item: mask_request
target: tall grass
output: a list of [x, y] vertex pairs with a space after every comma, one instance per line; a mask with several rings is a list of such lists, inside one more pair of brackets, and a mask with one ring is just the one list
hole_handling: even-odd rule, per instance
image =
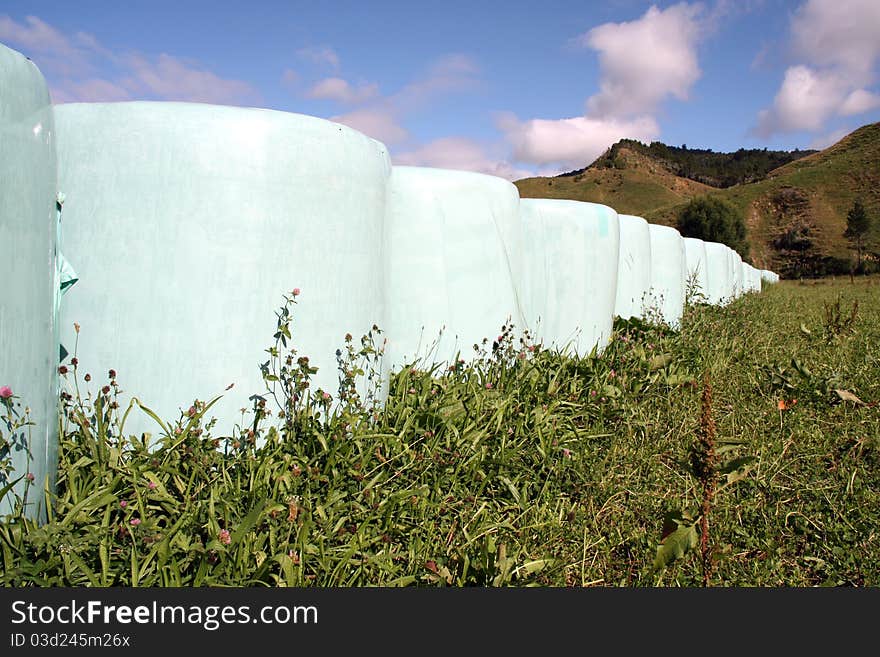
[[[340, 341], [338, 391], [313, 391], [308, 382], [315, 370], [290, 342], [296, 295], [286, 296], [262, 371], [266, 385], [239, 426], [224, 430], [211, 420], [211, 401], [194, 400], [178, 419], [156, 418], [156, 438], [125, 433], [126, 416], [151, 410], [136, 403], [120, 409], [115, 373], [93, 391], [73, 367], [65, 376], [57, 489], [46, 493], [50, 515], [43, 525], [13, 514], [0, 523], [1, 579], [6, 586], [671, 586], [876, 585], [880, 580], [878, 447], [880, 432], [877, 410], [880, 313], [876, 280], [806, 285], [784, 282], [720, 308], [691, 303], [678, 331], [636, 320], [616, 323], [613, 338], [602, 354], [578, 358], [533, 343], [528, 334], [509, 324], [468, 359], [444, 369], [415, 362], [392, 374], [387, 402], [377, 404], [380, 331]], [[711, 496], [691, 457], [707, 425], [704, 374], [710, 382], [715, 454]], [[835, 314], [825, 308], [839, 301], [842, 311]]]

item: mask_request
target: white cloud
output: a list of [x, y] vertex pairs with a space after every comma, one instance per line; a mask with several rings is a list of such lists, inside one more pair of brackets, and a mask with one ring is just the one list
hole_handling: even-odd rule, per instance
[[630, 138], [645, 142], [653, 141], [659, 136], [660, 130], [654, 118], [649, 115], [626, 120], [577, 117], [556, 120], [536, 119], [520, 121], [511, 115], [501, 115], [496, 122], [513, 148], [514, 160], [537, 165], [553, 165], [568, 169], [583, 167], [592, 162], [615, 142], [623, 138]]
[[841, 115], [848, 116], [860, 114], [880, 107], [880, 95], [861, 89], [857, 89], [849, 94], [843, 102], [838, 110]]
[[364, 83], [354, 86], [344, 79], [336, 77], [322, 79], [314, 84], [306, 93], [308, 98], [331, 100], [346, 104], [359, 104], [378, 96], [380, 91], [376, 83]]
[[765, 138], [777, 132], [804, 131], [820, 131], [827, 120], [836, 112], [843, 102], [847, 92], [845, 83], [835, 74], [818, 72], [806, 66], [788, 67], [781, 88], [775, 97], [771, 109], [760, 112], [756, 133]]
[[260, 99], [257, 91], [245, 81], [224, 78], [191, 62], [165, 53], [152, 57], [130, 52], [115, 53], [102, 46], [94, 36], [81, 32], [68, 36], [36, 16], [27, 16], [21, 24], [4, 15], [0, 17], [0, 40], [33, 53], [48, 82], [54, 102], [86, 101], [90, 102], [141, 99], [155, 99], [230, 104], [251, 103]]
[[627, 22], [601, 24], [576, 38], [576, 44], [598, 52], [600, 75], [599, 92], [586, 99], [584, 116], [555, 119], [537, 118], [521, 121], [511, 114], [500, 115], [496, 122], [512, 150], [512, 158], [518, 162], [564, 170], [582, 167], [591, 163], [610, 146], [621, 139], [628, 138], [649, 142], [659, 138], [660, 129], [654, 115], [661, 103], [671, 97], [687, 100], [691, 88], [701, 75], [697, 57], [697, 44], [704, 34], [712, 30], [725, 10], [720, 9], [708, 17], [704, 17], [702, 4], [680, 3], [662, 10], [653, 5], [638, 19]]
[[620, 23], [607, 23], [594, 28], [580, 37], [578, 43], [598, 51], [601, 76], [600, 91], [587, 100], [587, 115], [595, 117], [614, 117], [637, 116], [652, 113], [669, 95], [682, 100], [687, 100], [690, 89], [699, 78], [701, 73], [697, 60], [696, 46], [702, 30], [700, 23], [701, 6], [681, 3], [663, 10], [653, 6], [638, 20]]
[[413, 150], [391, 155], [394, 164], [401, 165], [423, 166], [470, 171], [496, 176], [512, 181], [536, 175], [533, 171], [518, 167], [503, 159], [496, 158], [489, 154], [489, 148], [469, 139], [457, 137], [448, 137], [432, 141]]
[[[765, 138], [777, 133], [804, 131], [816, 133], [824, 130], [827, 122], [837, 116], [854, 116], [880, 107], [880, 95], [866, 88], [875, 81], [877, 60], [880, 56], [880, 3], [875, 0], [808, 0], [792, 16], [790, 28], [793, 51], [806, 62], [788, 68], [772, 106], [760, 112], [753, 133]], [[821, 143], [826, 137], [816, 137]]]
[[856, 87], [865, 84], [880, 53], [880, 3], [875, 0], [808, 0], [793, 16], [791, 30], [795, 51], [814, 65], [836, 67], [851, 77]]

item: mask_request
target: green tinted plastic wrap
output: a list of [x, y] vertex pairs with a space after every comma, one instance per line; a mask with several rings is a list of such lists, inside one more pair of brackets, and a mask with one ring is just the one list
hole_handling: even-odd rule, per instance
[[[56, 297], [59, 293], [60, 275], [57, 258], [56, 209], [56, 160], [54, 127], [49, 95], [44, 79], [35, 65], [19, 53], [0, 45], [0, 261], [3, 271], [3, 280], [0, 286], [0, 386], [10, 387], [21, 406], [14, 409], [22, 413], [29, 407], [32, 425], [16, 433], [16, 443], [11, 450], [13, 468], [11, 479], [31, 473], [34, 481], [28, 486], [26, 513], [33, 518], [43, 515], [43, 487], [54, 485], [57, 450], [57, 370], [59, 351]], [[0, 505], [0, 513], [10, 512], [13, 496], [8, 495]], [[13, 491], [17, 496], [24, 496], [27, 479], [22, 479]], [[4, 438], [10, 438], [10, 432], [3, 426]]]
[[475, 355], [473, 345], [494, 338], [508, 319], [521, 329], [522, 315], [516, 287], [519, 252], [519, 195], [513, 183], [497, 177], [471, 172], [421, 167], [396, 166], [392, 171], [385, 227], [386, 245], [385, 260], [387, 345], [386, 364], [393, 370], [419, 359], [426, 370], [433, 363], [447, 364], [457, 356], [470, 361]]
[[523, 274], [520, 281], [526, 323], [530, 330], [543, 344], [583, 356], [602, 351], [609, 341], [612, 331], [617, 285], [620, 236], [618, 214], [610, 207], [595, 203], [555, 199], [522, 199], [520, 209], [523, 230], [524, 258]]
[[[63, 298], [63, 345], [73, 352], [73, 322], [80, 324], [77, 352], [80, 374], [91, 373], [93, 389], [107, 383], [108, 369], [117, 370], [123, 412], [133, 394], [165, 420], [172, 421], [195, 400], [224, 396], [207, 414], [218, 418], [215, 435], [229, 435], [242, 417], [240, 408], [252, 408], [251, 395], [266, 393], [259, 365], [267, 360], [283, 295], [301, 289], [293, 310], [292, 345], [319, 370], [311, 382], [336, 397], [339, 382], [335, 352], [349, 332], [357, 339], [383, 318], [382, 245], [386, 187], [391, 165], [384, 145], [348, 127], [313, 117], [276, 111], [189, 103], [132, 102], [58, 105], [54, 110], [58, 133], [59, 187], [66, 195], [63, 207], [64, 250], [82, 278]], [[126, 420], [125, 434], [162, 433], [155, 422], [135, 408]]]

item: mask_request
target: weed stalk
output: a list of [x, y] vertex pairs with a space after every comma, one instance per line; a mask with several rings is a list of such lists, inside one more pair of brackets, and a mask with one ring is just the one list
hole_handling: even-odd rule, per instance
[[708, 372], [704, 374], [701, 401], [701, 410], [697, 440], [693, 466], [702, 488], [702, 504], [700, 522], [700, 544], [704, 586], [709, 587], [712, 571], [712, 559], [709, 529], [709, 521], [715, 490], [717, 475], [717, 456], [715, 450], [716, 427], [712, 412], [712, 402], [713, 392]]

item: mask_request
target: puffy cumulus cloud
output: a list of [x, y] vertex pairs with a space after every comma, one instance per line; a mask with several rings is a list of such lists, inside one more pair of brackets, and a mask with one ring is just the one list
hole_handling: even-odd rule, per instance
[[552, 165], [568, 169], [581, 167], [593, 161], [611, 145], [620, 139], [627, 138], [648, 142], [655, 140], [660, 134], [659, 126], [652, 116], [643, 116], [625, 120], [582, 117], [551, 120], [547, 119], [533, 119], [522, 121], [509, 114], [497, 116], [497, 125], [513, 148], [513, 156], [515, 160], [532, 164], [547, 166]]
[[434, 140], [415, 149], [392, 155], [393, 162], [397, 165], [423, 166], [471, 171], [500, 177], [512, 181], [536, 175], [534, 171], [518, 167], [501, 158], [494, 157], [490, 152], [491, 148], [469, 139], [458, 137], [450, 137]]
[[846, 83], [833, 73], [820, 73], [806, 66], [794, 66], [787, 69], [781, 88], [775, 97], [771, 108], [760, 112], [755, 132], [760, 136], [765, 138], [779, 132], [802, 131], [820, 131], [825, 123], [841, 106], [847, 95]]
[[791, 30], [795, 51], [814, 65], [836, 67], [854, 79], [854, 84], [858, 86], [866, 84], [869, 80], [876, 61], [880, 53], [880, 3], [875, 0], [809, 0], [796, 11], [791, 21]]
[[519, 120], [511, 114], [498, 115], [496, 122], [512, 151], [512, 159], [519, 162], [565, 170], [586, 166], [618, 140], [628, 138], [649, 142], [659, 138], [660, 128], [653, 115], [663, 101], [671, 97], [686, 101], [691, 88], [701, 75], [697, 54], [697, 46], [702, 36], [714, 28], [715, 14], [706, 17], [701, 4], [680, 3], [664, 9], [652, 6], [635, 21], [599, 24], [574, 40], [577, 45], [597, 52], [600, 74], [599, 91], [585, 101], [585, 115], [571, 118]]
[[844, 116], [848, 116], [860, 114], [880, 107], [880, 95], [861, 89], [857, 89], [849, 94], [839, 107], [839, 113]]
[[380, 91], [376, 83], [362, 83], [354, 86], [344, 79], [336, 77], [329, 77], [321, 80], [314, 84], [306, 93], [308, 98], [330, 100], [346, 104], [358, 104], [378, 96]]
[[22, 24], [4, 15], [0, 17], [0, 40], [39, 56], [38, 64], [44, 72], [54, 102], [95, 101], [114, 101], [136, 99], [154, 99], [233, 104], [251, 103], [260, 99], [257, 91], [245, 81], [224, 78], [189, 61], [165, 53], [152, 57], [130, 52], [114, 52], [102, 46], [94, 36], [81, 32], [69, 36], [36, 16], [27, 16]]
[[596, 117], [615, 117], [636, 116], [653, 112], [662, 100], [670, 96], [686, 101], [690, 90], [701, 74], [697, 59], [696, 46], [703, 30], [700, 20], [702, 6], [681, 3], [662, 10], [652, 5], [639, 20], [619, 23], [607, 23], [593, 28], [578, 39], [579, 44], [598, 51], [601, 78], [599, 92], [587, 100], [587, 114]]
[[[790, 28], [793, 51], [806, 61], [787, 68], [780, 88], [771, 106], [760, 112], [753, 133], [765, 138], [777, 133], [800, 131], [819, 132], [825, 128], [826, 122], [837, 116], [854, 116], [880, 107], [880, 96], [867, 88], [875, 82], [877, 61], [880, 56], [880, 3], [875, 0], [807, 0], [792, 16]], [[820, 143], [825, 137], [816, 137]]]

